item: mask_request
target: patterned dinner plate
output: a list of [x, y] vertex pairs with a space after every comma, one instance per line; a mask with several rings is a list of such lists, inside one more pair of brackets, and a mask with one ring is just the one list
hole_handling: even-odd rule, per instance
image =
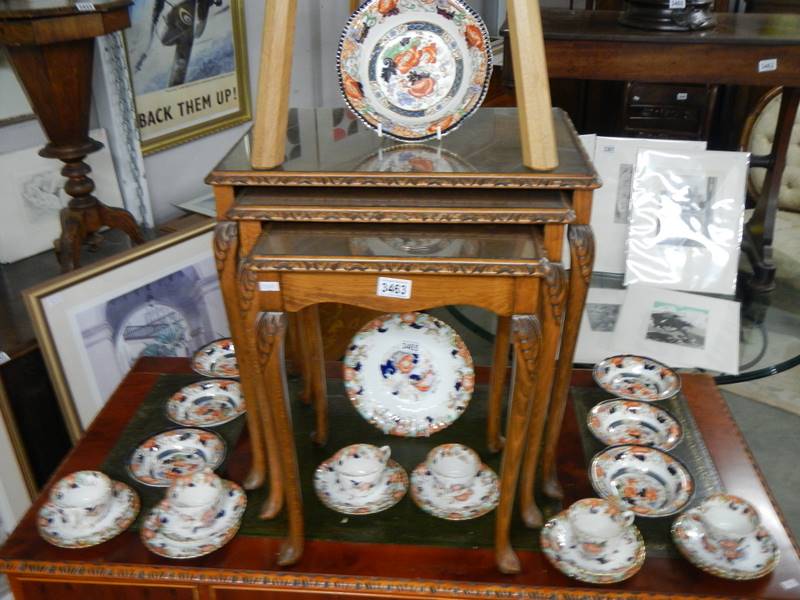
[[239, 383], [231, 380], [219, 379], [197, 382], [186, 386], [176, 393], [168, 400], [166, 408], [168, 418], [179, 425], [194, 427], [215, 427], [233, 420], [245, 412], [245, 405]]
[[625, 507], [641, 517], [662, 517], [671, 515], [681, 511], [691, 499], [694, 491], [694, 482], [687, 468], [678, 460], [662, 450], [650, 447], [635, 445], [622, 445], [607, 448], [594, 456], [590, 466], [590, 477], [592, 485], [599, 495], [604, 498], [617, 497]]
[[182, 428], [165, 431], [146, 440], [134, 452], [129, 460], [128, 469], [133, 478], [146, 485], [154, 487], [168, 487], [175, 478], [207, 468], [216, 469], [222, 462], [225, 456], [225, 444], [222, 438], [213, 432], [192, 428]]
[[239, 377], [239, 370], [233, 341], [229, 338], [224, 338], [211, 342], [196, 352], [193, 356], [191, 364], [192, 369], [197, 373], [203, 376], [217, 378], [235, 378]]
[[587, 417], [587, 425], [596, 438], [607, 446], [633, 444], [651, 446], [664, 450], [671, 450], [681, 441], [682, 429], [679, 423], [671, 413], [655, 405], [636, 401], [614, 399], [601, 402], [593, 407]]
[[487, 91], [492, 69], [491, 45], [487, 29], [480, 16], [461, 0], [366, 0], [350, 18], [341, 36], [337, 59], [340, 87], [348, 105], [369, 127], [400, 141], [421, 141], [450, 133], [480, 105]]
[[361, 515], [372, 514], [386, 510], [398, 503], [406, 494], [409, 484], [408, 476], [404, 469], [394, 460], [389, 459], [384, 473], [374, 489], [362, 495], [356, 495], [343, 491], [337, 483], [337, 475], [332, 465], [335, 455], [318, 466], [314, 475], [314, 489], [322, 503], [330, 509], [340, 513], [352, 515]]
[[593, 378], [598, 385], [611, 394], [624, 399], [644, 401], [656, 401], [669, 399], [680, 391], [681, 385], [679, 376], [674, 370], [655, 360], [645, 357], [633, 355], [617, 355], [603, 360], [596, 364], [593, 370]]
[[365, 419], [385, 433], [403, 437], [426, 437], [452, 424], [465, 410], [471, 398], [474, 386], [474, 374], [472, 358], [462, 339], [449, 325], [425, 313], [385, 314], [371, 321], [354, 336], [344, 358], [344, 377], [347, 394], [354, 406]]

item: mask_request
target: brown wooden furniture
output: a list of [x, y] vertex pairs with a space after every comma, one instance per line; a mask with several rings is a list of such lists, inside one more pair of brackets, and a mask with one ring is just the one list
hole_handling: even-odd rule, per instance
[[96, 186], [88, 175], [92, 170], [82, 159], [103, 146], [88, 136], [91, 98], [91, 83], [94, 48], [94, 38], [130, 26], [128, 7], [132, 0], [98, 0], [88, 3], [77, 3], [66, 0], [49, 0], [42, 2], [27, 0], [2, 0], [0, 4], [0, 43], [6, 46], [12, 64], [50, 141], [40, 152], [42, 156], [62, 160], [65, 164], [62, 173], [68, 180], [64, 189], [72, 198], [61, 214], [62, 234], [56, 245], [63, 272], [79, 266], [81, 245], [88, 238], [90, 244], [97, 244], [96, 231], [105, 226], [121, 229], [136, 243], [144, 242], [134, 218], [125, 210], [106, 206], [91, 194]]
[[[267, 222], [318, 221], [346, 228], [351, 223], [413, 223], [428, 226], [447, 224], [534, 225], [540, 228], [546, 258], [553, 263], [560, 263], [564, 238], [568, 236], [572, 262], [556, 374], [545, 368], [535, 385], [545, 411], [537, 414], [537, 427], [547, 421], [541, 453], [541, 477], [545, 493], [555, 498], [562, 494], [555, 476], [555, 450], [564, 409], [578, 329], [590, 277], [594, 248], [589, 222], [592, 190], [600, 184], [566, 115], [558, 110], [553, 111], [559, 160], [556, 170], [536, 173], [523, 166], [517, 110], [509, 109], [480, 109], [467, 124], [444, 139], [440, 145], [386, 146], [368, 128], [359, 126], [351, 136], [337, 141], [329, 127], [333, 109], [298, 110], [290, 137], [296, 140], [293, 157], [274, 170], [253, 170], [250, 165], [250, 136], [245, 136], [206, 180], [215, 187], [218, 216], [237, 225], [218, 229], [215, 246], [221, 283], [234, 339], [243, 350], [245, 369], [265, 354], [243, 342], [257, 318], [243, 309], [253, 293], [242, 288], [247, 271], [238, 268], [238, 260], [249, 257]], [[246, 486], [251, 490], [265, 482], [267, 461], [273, 461], [270, 479], [277, 491], [280, 466], [267, 456], [265, 443], [270, 437], [268, 418], [278, 419], [259, 397], [259, 374], [253, 371], [243, 378], [247, 398], [258, 398], [263, 415], [250, 414], [254, 461]], [[522, 467], [521, 510], [529, 527], [540, 527], [543, 519], [534, 498], [540, 444], [529, 442]], [[494, 363], [501, 374], [507, 365], [511, 310], [509, 306], [500, 312]], [[304, 309], [298, 319], [306, 333], [300, 336], [311, 356], [321, 356], [317, 336], [308, 334], [319, 326]], [[324, 404], [319, 376], [310, 370], [304, 373], [315, 406]], [[490, 449], [502, 448], [498, 410], [488, 424]], [[448, 304], [447, 295], [442, 289], [436, 298], [427, 296], [425, 306]], [[279, 494], [265, 506], [264, 516], [271, 516], [280, 508]], [[501, 403], [502, 380], [494, 382], [495, 405]], [[298, 556], [287, 547], [287, 560]], [[272, 327], [284, 327], [274, 318]], [[366, 299], [353, 303], [369, 306]], [[391, 310], [403, 310], [400, 302]], [[336, 287], [347, 286], [345, 278]]]
[[[304, 560], [293, 568], [278, 567], [276, 560], [281, 539], [238, 535], [226, 547], [205, 557], [184, 561], [163, 559], [147, 551], [135, 532], [127, 532], [103, 545], [81, 550], [65, 550], [48, 545], [36, 532], [36, 512], [50, 489], [46, 489], [0, 551], [0, 569], [8, 574], [16, 600], [84, 600], [87, 596], [100, 600], [125, 598], [225, 600], [345, 598], [496, 598], [512, 596], [531, 598], [623, 598], [647, 600], [670, 597], [695, 598], [729, 597], [783, 599], [800, 598], [799, 588], [785, 589], [780, 585], [800, 573], [800, 555], [720, 394], [708, 376], [685, 375], [682, 389], [727, 491], [750, 499], [780, 547], [781, 561], [773, 575], [750, 582], [727, 581], [704, 574], [680, 558], [648, 556], [641, 571], [630, 580], [614, 586], [588, 586], [559, 574], [538, 551], [519, 551], [523, 571], [514, 576], [497, 573], [491, 548], [460, 548], [393, 544], [345, 543], [315, 539], [307, 541]], [[145, 359], [139, 361], [55, 475], [56, 479], [74, 470], [99, 468], [123, 428], [162, 373], [189, 373], [186, 359]], [[559, 474], [565, 486], [565, 503], [592, 495], [575, 420], [569, 411], [560, 443]], [[233, 451], [229, 476], [241, 482], [249, 459], [249, 445], [244, 438]], [[575, 372], [574, 385], [592, 385], [588, 372]]]

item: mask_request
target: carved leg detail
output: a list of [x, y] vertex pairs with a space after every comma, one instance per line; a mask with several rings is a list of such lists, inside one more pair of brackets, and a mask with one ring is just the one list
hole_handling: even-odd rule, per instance
[[509, 341], [511, 322], [510, 317], [498, 316], [495, 338], [492, 364], [489, 387], [489, 397], [487, 431], [487, 445], [489, 450], [494, 453], [499, 452], [503, 447], [505, 441], [500, 432], [502, 413], [502, 401], [509, 354]]
[[538, 366], [536, 382], [527, 438], [528, 442], [522, 467], [522, 480], [520, 486], [520, 507], [523, 520], [528, 527], [539, 528], [543, 523], [542, 515], [535, 501], [535, 487], [540, 450], [544, 428], [555, 371], [555, 361], [560, 335], [566, 289], [566, 280], [563, 268], [556, 264], [551, 264], [546, 273], [542, 288], [543, 333], [542, 337], [541, 356]]
[[543, 445], [541, 465], [542, 473], [542, 490], [546, 496], [559, 500], [563, 498], [563, 492], [557, 478], [556, 459], [558, 442], [567, 401], [568, 401], [573, 359], [582, 315], [590, 282], [595, 250], [593, 234], [590, 225], [571, 225], [568, 232], [572, 267], [570, 273], [564, 326], [555, 379], [547, 421]]
[[327, 392], [325, 366], [322, 337], [320, 327], [318, 306], [314, 305], [306, 308], [301, 312], [303, 335], [306, 341], [307, 359], [307, 372], [310, 383], [311, 399], [315, 415], [315, 429], [311, 439], [318, 445], [322, 446], [327, 443], [328, 435]]
[[308, 405], [312, 404], [314, 397], [314, 384], [310, 342], [307, 335], [306, 324], [305, 309], [303, 309], [296, 314], [295, 321], [295, 330], [297, 337], [301, 360], [299, 367], [303, 387], [300, 393], [300, 399], [303, 403]]
[[541, 340], [541, 330], [537, 317], [525, 315], [506, 320], [510, 322], [512, 333], [516, 368], [512, 392], [507, 434], [507, 444], [503, 453], [500, 474], [501, 481], [500, 502], [496, 513], [495, 545], [496, 563], [502, 573], [519, 573], [521, 567], [517, 556], [510, 544], [509, 531], [521, 460], [525, 445], [526, 432], [529, 424], [534, 377]]
[[134, 244], [141, 244], [145, 241], [142, 235], [139, 227], [131, 213], [124, 209], [115, 207], [110, 207], [98, 202], [99, 219], [102, 225], [121, 230], [131, 239]]
[[287, 313], [288, 325], [287, 329], [286, 344], [287, 374], [291, 376], [298, 376], [302, 374], [302, 366], [303, 357], [301, 349], [299, 336], [298, 317], [297, 313]]
[[288, 520], [288, 536], [282, 545], [278, 558], [278, 565], [285, 566], [293, 564], [301, 558], [304, 544], [304, 530], [300, 481], [291, 416], [288, 400], [289, 398], [283, 365], [283, 342], [287, 321], [284, 313], [270, 312], [262, 315], [258, 323], [257, 332], [260, 348], [268, 350], [269, 355], [265, 367], [268, 379], [274, 387], [270, 389], [269, 404], [278, 444], [284, 483], [284, 490]]
[[68, 207], [61, 210], [61, 223], [62, 233], [60, 238], [57, 242], [57, 252], [62, 272], [67, 272], [80, 266], [80, 253], [82, 241], [85, 234], [85, 229], [79, 212], [74, 211]]

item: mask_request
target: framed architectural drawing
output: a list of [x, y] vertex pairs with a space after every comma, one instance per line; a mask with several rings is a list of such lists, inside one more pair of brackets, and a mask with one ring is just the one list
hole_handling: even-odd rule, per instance
[[637, 153], [640, 148], [662, 150], [670, 152], [695, 151], [705, 150], [707, 142], [639, 139], [635, 138], [616, 138], [597, 136], [594, 152], [594, 165], [603, 181], [603, 186], [595, 191], [593, 197], [591, 221], [596, 242], [596, 251], [594, 271], [621, 274], [625, 272], [625, 242], [627, 237], [632, 176]]
[[249, 121], [251, 116], [244, 20], [244, 0], [187, 0], [172, 2], [160, 0], [139, 0], [130, 7], [131, 27], [124, 34], [134, 90], [136, 118], [144, 153], [148, 154]]
[[75, 438], [88, 425], [139, 356], [188, 356], [210, 341], [230, 335], [211, 247], [213, 221], [166, 236], [25, 291], [25, 301], [70, 433]]
[[727, 295], [733, 295], [735, 291], [743, 224], [746, 179], [749, 153], [709, 151], [699, 153], [640, 150], [637, 157], [632, 189], [626, 258], [625, 285], [641, 284], [669, 289]]
[[587, 298], [580, 326], [579, 334], [574, 358], [574, 362], [593, 364], [609, 356], [626, 352], [624, 347], [614, 346], [614, 337], [626, 291], [621, 289], [612, 289], [591, 287], [588, 292]]
[[729, 374], [737, 374], [739, 370], [739, 331], [740, 307], [738, 302], [713, 298], [702, 295], [671, 291], [653, 287], [637, 285], [628, 288], [618, 321], [613, 341], [614, 348], [623, 348], [628, 353], [648, 356], [676, 368], [702, 368]]

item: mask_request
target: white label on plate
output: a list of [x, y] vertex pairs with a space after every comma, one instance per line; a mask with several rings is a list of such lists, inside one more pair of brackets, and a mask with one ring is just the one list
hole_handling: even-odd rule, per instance
[[263, 282], [259, 282], [258, 285], [259, 291], [266, 292], [275, 292], [280, 291], [280, 283], [276, 281], [265, 281]]
[[768, 59], [764, 59], [759, 61], [758, 66], [758, 71], [759, 73], [775, 71], [778, 67], [778, 63], [777, 58], [772, 58]]
[[76, 9], [80, 12], [90, 12], [95, 11], [95, 6], [93, 2], [82, 1], [80, 2], [75, 2]]
[[10, 361], [10, 358], [8, 354], [2, 351], [0, 351], [0, 365], [5, 364], [5, 363]]
[[794, 588], [800, 586], [800, 582], [793, 578], [782, 581], [780, 584], [784, 590], [789, 590]]
[[410, 280], [389, 278], [385, 277], [379, 277], [377, 283], [376, 296], [406, 299], [410, 299], [412, 290], [412, 281]]
[[669, 0], [669, 8], [672, 9], [684, 9], [686, 6], [686, 0]]
[[677, 93], [676, 98], [679, 101], [684, 101], [688, 99], [688, 93], [684, 92], [679, 92], [681, 93]]
[[418, 343], [411, 341], [401, 341], [401, 350], [405, 352], [415, 353], [419, 353], [419, 347]]

